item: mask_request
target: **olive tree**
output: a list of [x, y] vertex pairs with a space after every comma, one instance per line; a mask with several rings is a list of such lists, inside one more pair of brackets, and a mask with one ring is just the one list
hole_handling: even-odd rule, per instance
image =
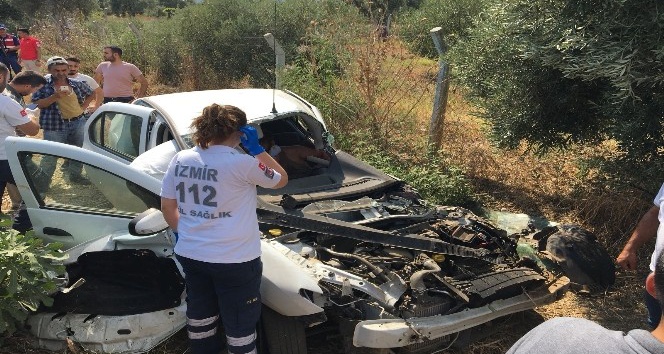
[[591, 143], [602, 140], [615, 140], [623, 160], [637, 166], [651, 166], [660, 163], [664, 141], [664, 75], [661, 70], [664, 54], [661, 39], [664, 34], [664, 18], [661, 1], [653, 0], [510, 0], [494, 2], [478, 20], [470, 35], [452, 50], [453, 61], [459, 69], [462, 81], [479, 104], [483, 115], [492, 122], [492, 136], [501, 146], [512, 148], [524, 142], [541, 152], [565, 147], [572, 143]]

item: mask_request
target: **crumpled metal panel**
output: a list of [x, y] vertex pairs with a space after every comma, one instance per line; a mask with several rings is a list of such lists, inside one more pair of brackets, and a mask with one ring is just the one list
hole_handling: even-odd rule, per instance
[[97, 352], [112, 353], [145, 353], [184, 327], [186, 322], [186, 304], [182, 300], [182, 304], [174, 308], [147, 313], [123, 316], [95, 316], [83, 314], [67, 314], [60, 316], [54, 313], [40, 313], [29, 317], [27, 322], [30, 332], [35, 336], [38, 347], [50, 350], [63, 350], [67, 347], [66, 339], [69, 338], [73, 341], [80, 344], [86, 349]]

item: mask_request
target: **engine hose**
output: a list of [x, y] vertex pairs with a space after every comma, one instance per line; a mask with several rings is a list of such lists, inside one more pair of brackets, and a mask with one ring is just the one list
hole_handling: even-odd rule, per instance
[[425, 269], [416, 272], [411, 275], [410, 280], [410, 285], [413, 290], [420, 293], [424, 293], [427, 289], [425, 284], [423, 280], [425, 275], [441, 271], [441, 269], [436, 262], [422, 254], [421, 256], [423, 261], [422, 265]]
[[367, 266], [370, 272], [385, 282], [389, 282], [390, 278], [385, 274], [385, 270], [379, 267], [374, 265], [367, 260], [359, 256], [352, 254], [336, 252], [328, 248], [324, 247], [318, 247], [318, 249], [326, 252], [333, 256], [343, 258], [347, 258], [354, 259], [362, 263]]

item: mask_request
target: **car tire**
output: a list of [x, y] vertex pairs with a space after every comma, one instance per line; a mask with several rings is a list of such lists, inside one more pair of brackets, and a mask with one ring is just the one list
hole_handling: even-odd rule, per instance
[[260, 325], [263, 338], [260, 341], [262, 349], [261, 353], [278, 354], [307, 354], [307, 349], [305, 329], [304, 324], [296, 317], [284, 316], [266, 306], [263, 305]]

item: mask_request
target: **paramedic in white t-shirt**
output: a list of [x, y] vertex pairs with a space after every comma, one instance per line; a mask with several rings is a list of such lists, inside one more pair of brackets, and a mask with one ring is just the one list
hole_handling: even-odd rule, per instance
[[[39, 124], [29, 118], [28, 114], [22, 106], [11, 98], [0, 93], [0, 183], [2, 191], [7, 183], [15, 184], [8, 162], [5, 147], [5, 138], [16, 135], [15, 131], [18, 129], [27, 135], [34, 136], [39, 132], [40, 128]], [[9, 75], [9, 69], [2, 63], [0, 63], [0, 92], [3, 92], [7, 86]]]
[[[630, 238], [617, 258], [616, 263], [623, 268], [627, 270], [637, 270], [637, 250], [648, 241], [656, 237], [655, 249], [651, 257], [651, 261], [649, 267], [651, 272], [654, 272], [657, 258], [664, 249], [664, 184], [662, 184], [659, 191], [653, 201], [653, 205], [642, 217], [632, 233]], [[658, 326], [661, 316], [661, 309], [657, 300], [649, 294], [645, 293], [645, 301], [648, 312], [648, 323], [653, 328]]]
[[[229, 353], [255, 353], [256, 326], [261, 312], [260, 287], [262, 272], [260, 236], [256, 211], [257, 203], [256, 185], [266, 188], [280, 188], [287, 184], [287, 172], [260, 146], [255, 128], [248, 126], [245, 113], [237, 107], [213, 104], [204, 109], [202, 115], [192, 122], [196, 147], [178, 152], [170, 162], [162, 183], [161, 196], [162, 212], [170, 227], [179, 234], [175, 249], [176, 256], [184, 271], [187, 290], [187, 329], [192, 353], [219, 353], [223, 347], [218, 333], [219, 319], [223, 324]], [[241, 143], [251, 156], [235, 149]]]

